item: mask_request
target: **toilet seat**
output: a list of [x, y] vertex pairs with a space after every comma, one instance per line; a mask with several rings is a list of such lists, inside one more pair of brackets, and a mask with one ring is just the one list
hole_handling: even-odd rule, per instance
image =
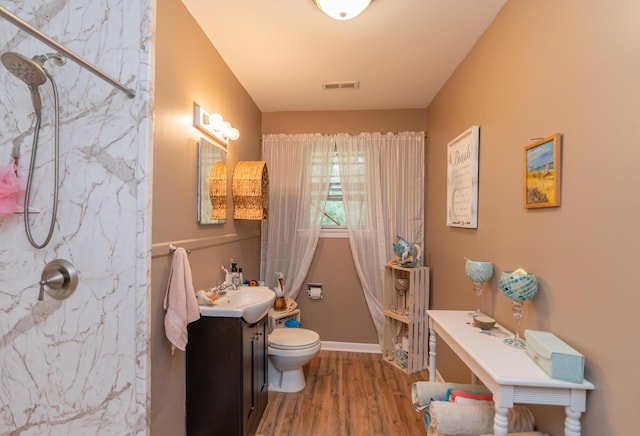
[[298, 350], [313, 347], [320, 342], [319, 334], [311, 330], [300, 328], [282, 328], [276, 329], [268, 336], [268, 344], [270, 348], [282, 350]]

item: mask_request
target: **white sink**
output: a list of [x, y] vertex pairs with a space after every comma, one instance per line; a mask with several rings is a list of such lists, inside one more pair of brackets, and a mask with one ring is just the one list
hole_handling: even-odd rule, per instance
[[243, 318], [245, 322], [251, 324], [257, 322], [268, 313], [269, 309], [273, 306], [275, 298], [275, 293], [266, 286], [250, 287], [242, 286], [235, 290], [227, 289], [226, 295], [221, 296], [211, 305], [200, 305], [200, 312], [202, 316], [213, 317], [226, 317]]

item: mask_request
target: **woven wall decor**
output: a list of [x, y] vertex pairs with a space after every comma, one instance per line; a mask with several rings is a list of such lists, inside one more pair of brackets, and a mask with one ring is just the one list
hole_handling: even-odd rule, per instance
[[212, 207], [210, 218], [223, 220], [226, 219], [226, 199], [227, 175], [226, 162], [222, 161], [223, 162], [216, 162], [212, 165], [209, 176], [209, 195]]
[[232, 183], [232, 187], [234, 206], [233, 219], [260, 220], [268, 218], [268, 173], [265, 161], [242, 161], [237, 163], [234, 169]]

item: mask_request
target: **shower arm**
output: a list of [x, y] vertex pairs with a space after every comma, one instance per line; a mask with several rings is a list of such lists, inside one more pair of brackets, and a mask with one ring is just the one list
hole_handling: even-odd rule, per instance
[[130, 99], [136, 95], [134, 90], [123, 85], [76, 54], [58, 43], [10, 12], [5, 8], [0, 6], [0, 16], [4, 18], [16, 26], [30, 34], [53, 49], [59, 52], [83, 68], [89, 71], [125, 93]]

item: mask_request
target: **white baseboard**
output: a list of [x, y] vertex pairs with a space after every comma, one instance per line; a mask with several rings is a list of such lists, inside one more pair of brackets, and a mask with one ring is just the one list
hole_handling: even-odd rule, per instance
[[344, 342], [321, 341], [321, 350], [334, 351], [357, 352], [369, 353], [376, 354], [381, 354], [380, 344], [374, 344], [356, 343]]

